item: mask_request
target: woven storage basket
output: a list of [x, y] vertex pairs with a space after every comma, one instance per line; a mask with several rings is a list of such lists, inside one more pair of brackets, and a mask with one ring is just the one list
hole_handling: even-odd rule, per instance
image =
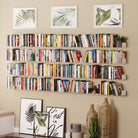
[[85, 134], [88, 135], [89, 135], [89, 131], [91, 124], [91, 120], [93, 117], [94, 119], [97, 114], [94, 108], [94, 104], [91, 104], [90, 107], [89, 111], [88, 111], [86, 119], [86, 123]]
[[99, 126], [100, 138], [113, 138], [113, 112], [112, 108], [108, 103], [108, 99], [106, 98], [105, 97], [104, 102], [100, 108], [98, 114], [98, 118], [99, 124], [98, 122]]

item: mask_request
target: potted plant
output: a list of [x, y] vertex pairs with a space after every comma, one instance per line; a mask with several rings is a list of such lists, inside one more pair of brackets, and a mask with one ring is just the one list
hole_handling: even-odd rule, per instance
[[96, 115], [94, 119], [93, 117], [91, 120], [91, 125], [89, 130], [90, 138], [98, 138], [98, 119]]
[[126, 42], [127, 38], [123, 36], [117, 36], [115, 39], [116, 48], [117, 47], [126, 47]]

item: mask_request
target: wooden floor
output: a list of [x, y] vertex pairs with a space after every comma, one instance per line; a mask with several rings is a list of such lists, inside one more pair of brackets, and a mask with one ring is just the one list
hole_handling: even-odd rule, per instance
[[2, 135], [1, 134], [0, 138], [55, 138], [53, 137], [46, 137], [38, 136], [28, 135], [16, 133], [8, 133], [10, 134]]

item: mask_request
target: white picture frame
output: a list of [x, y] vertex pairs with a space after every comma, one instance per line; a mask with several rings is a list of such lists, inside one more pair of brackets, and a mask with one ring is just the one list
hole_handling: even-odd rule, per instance
[[29, 134], [33, 134], [34, 130], [33, 132], [34, 124], [34, 115], [35, 111], [40, 111], [41, 113], [42, 109], [42, 99], [28, 99], [22, 98], [21, 101], [20, 116], [20, 131], [19, 131], [20, 133]]
[[54, 28], [77, 28], [77, 6], [65, 6], [61, 7], [51, 7], [51, 27]]
[[37, 26], [37, 22], [36, 24], [37, 20], [37, 12], [36, 8], [13, 8], [13, 29], [35, 29]]
[[49, 114], [46, 112], [41, 112], [37, 111], [35, 112], [34, 123], [34, 135], [41, 136], [48, 136], [48, 122]]
[[112, 5], [95, 5], [94, 8], [94, 28], [111, 28], [118, 27], [122, 27], [122, 4], [116, 4]]
[[47, 106], [46, 109], [46, 110], [49, 115], [49, 119], [48, 123], [49, 121], [48, 130], [48, 136], [54, 137], [63, 138], [65, 133], [65, 126], [66, 112], [66, 108], [56, 107]]

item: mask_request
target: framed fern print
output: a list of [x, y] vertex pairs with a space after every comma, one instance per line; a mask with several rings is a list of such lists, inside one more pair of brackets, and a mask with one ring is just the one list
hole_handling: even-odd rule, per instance
[[21, 101], [20, 117], [20, 133], [31, 134], [33, 134], [34, 122], [35, 111], [40, 111], [41, 113], [42, 109], [42, 99], [28, 99], [22, 98]]
[[34, 122], [34, 135], [43, 136], [48, 136], [48, 118], [49, 116], [47, 112], [40, 112], [36, 111], [35, 113]]
[[36, 17], [37, 19], [36, 12], [36, 8], [14, 8], [13, 11], [13, 28], [16, 29], [35, 29], [36, 27], [36, 19], [37, 21]]
[[77, 26], [77, 7], [75, 6], [66, 6], [62, 7], [51, 7], [51, 27], [54, 28], [76, 28]]

